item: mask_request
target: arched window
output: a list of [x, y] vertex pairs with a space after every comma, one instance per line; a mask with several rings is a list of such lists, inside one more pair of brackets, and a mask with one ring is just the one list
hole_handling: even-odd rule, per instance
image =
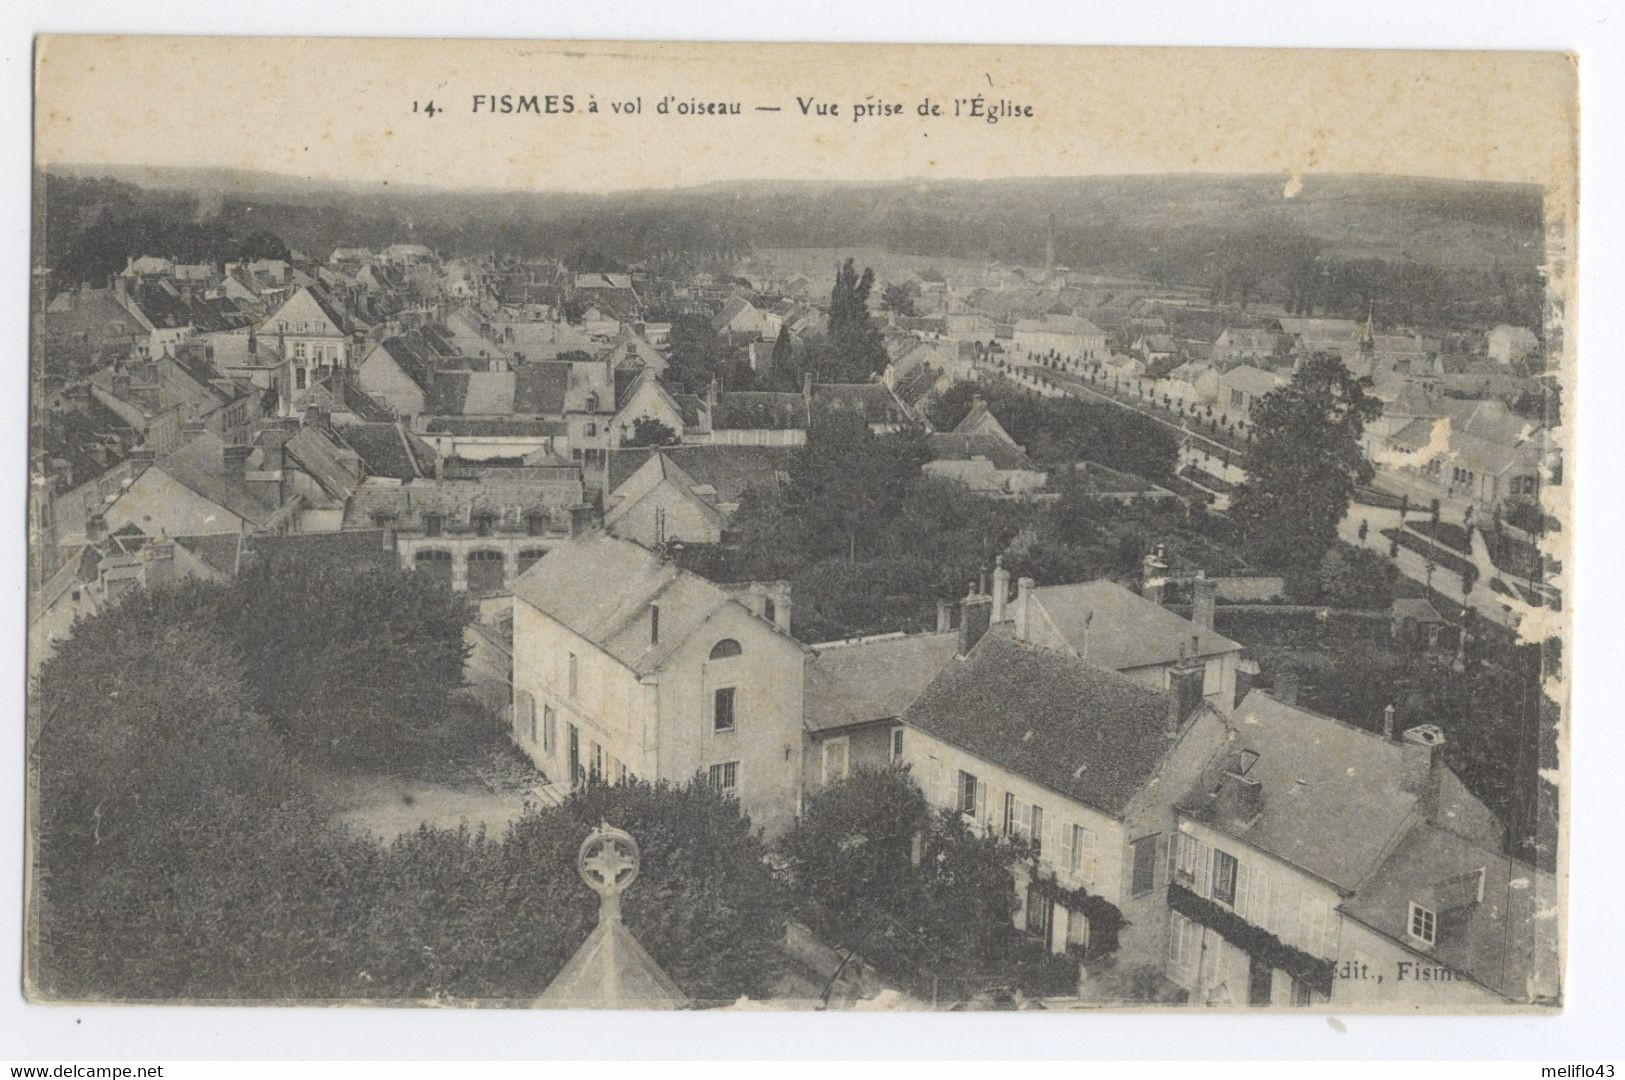
[[731, 639], [723, 639], [715, 644], [710, 652], [709, 659], [717, 660], [735, 657], [742, 655], [742, 648], [737, 640]]

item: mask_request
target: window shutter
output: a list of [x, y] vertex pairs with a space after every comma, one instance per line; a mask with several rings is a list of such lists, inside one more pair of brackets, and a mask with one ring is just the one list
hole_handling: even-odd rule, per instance
[[1271, 884], [1269, 874], [1259, 869], [1254, 869], [1251, 874], [1250, 903], [1250, 920], [1261, 928], [1269, 929], [1271, 924], [1270, 895]]
[[1171, 879], [1166, 874], [1166, 868], [1168, 860], [1168, 852], [1171, 847], [1168, 834], [1159, 834], [1157, 839], [1158, 851], [1154, 872], [1156, 868], [1164, 870], [1163, 881], [1154, 883], [1165, 887]]
[[975, 810], [976, 824], [984, 827], [987, 820], [988, 784], [978, 784], [976, 796], [976, 806]]
[[1063, 869], [1071, 870], [1074, 864], [1074, 826], [1067, 824], [1063, 824], [1060, 829], [1059, 848], [1059, 864]]

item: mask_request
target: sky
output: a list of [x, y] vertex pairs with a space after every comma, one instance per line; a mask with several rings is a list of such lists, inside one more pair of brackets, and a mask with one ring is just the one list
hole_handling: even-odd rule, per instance
[[[1278, 173], [1284, 176], [1346, 172], [1551, 183], [1573, 175], [1576, 77], [1572, 58], [1559, 53], [820, 45], [551, 43], [416, 39], [49, 36], [36, 45], [36, 160], [55, 163], [234, 168], [334, 181], [526, 190], [664, 189], [751, 179], [845, 180], [954, 179], [1172, 172]], [[539, 112], [499, 112], [501, 95], [535, 96]], [[693, 103], [739, 105], [740, 115], [679, 114]]]

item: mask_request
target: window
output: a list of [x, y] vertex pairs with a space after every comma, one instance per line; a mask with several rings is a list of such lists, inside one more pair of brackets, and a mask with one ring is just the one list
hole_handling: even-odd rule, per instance
[[534, 697], [528, 692], [522, 692], [519, 696], [520, 712], [520, 721], [530, 740], [533, 745], [538, 741], [538, 729]]
[[603, 746], [594, 741], [591, 745], [590, 769], [592, 779], [596, 781], [602, 779], [605, 775], [605, 762]]
[[424, 529], [427, 536], [436, 537], [442, 534], [444, 523], [444, 516], [436, 513], [430, 513], [423, 516]]
[[1026, 928], [1028, 933], [1036, 937], [1048, 946], [1052, 911], [1052, 902], [1046, 897], [1042, 896], [1035, 890], [1029, 888], [1026, 899]]
[[722, 639], [715, 644], [709, 653], [709, 659], [716, 660], [737, 657], [742, 654], [742, 649], [739, 643], [733, 639]]
[[[585, 411], [590, 412], [597, 412], [599, 407], [599, 399], [597, 393], [589, 393], [586, 398], [585, 407]], [[589, 424], [588, 434], [593, 434], [595, 425]]]
[[1064, 868], [1083, 877], [1087, 881], [1092, 882], [1095, 867], [1094, 832], [1082, 826], [1076, 824], [1063, 828], [1061, 836], [1061, 863]]
[[1016, 827], [1016, 800], [1013, 793], [1006, 792], [1004, 799], [1002, 821], [1002, 833], [1007, 836], [1014, 834]]
[[1409, 932], [1411, 937], [1429, 946], [1436, 944], [1437, 917], [1435, 912], [1412, 901], [1409, 906]]
[[1212, 886], [1212, 898], [1233, 907], [1236, 902], [1237, 877], [1238, 865], [1236, 857], [1215, 849], [1214, 854]]
[[735, 707], [736, 687], [718, 688], [714, 693], [713, 709], [714, 731], [729, 731], [734, 729], [736, 722]]
[[1157, 852], [1159, 834], [1153, 834], [1132, 842], [1133, 858], [1131, 896], [1141, 896], [1150, 893], [1155, 887]]
[[738, 761], [712, 765], [709, 770], [709, 783], [713, 789], [724, 794], [731, 795], [735, 793], [737, 786]]
[[1309, 1007], [1312, 1003], [1312, 990], [1306, 982], [1293, 978], [1291, 982], [1291, 1005], [1298, 1007]]
[[295, 376], [295, 388], [301, 390], [305, 389], [307, 385], [307, 376], [305, 368], [296, 368], [294, 372]]
[[1243, 405], [1244, 401], [1243, 395], [1241, 391], [1237, 389], [1232, 389], [1231, 394], [1231, 402], [1232, 406], [1239, 407]]
[[1041, 857], [1043, 849], [1043, 808], [1036, 804], [1031, 807], [1030, 826], [1030, 833], [1034, 857]]
[[306, 356], [306, 345], [302, 342], [296, 342], [294, 345], [294, 358], [303, 360]]
[[960, 812], [974, 817], [976, 813], [978, 792], [978, 779], [973, 774], [960, 770], [958, 774], [958, 800], [957, 807]]
[[822, 763], [823, 781], [826, 785], [843, 779], [848, 775], [849, 751], [849, 740], [846, 736], [827, 740], [823, 746]]
[[895, 728], [891, 733], [889, 760], [894, 763], [902, 759], [903, 751], [904, 728]]
[[570, 651], [567, 655], [567, 683], [569, 696], [573, 698], [577, 697], [579, 684], [578, 677], [578, 660], [576, 654]]
[[544, 706], [542, 731], [543, 739], [543, 749], [550, 756], [555, 753], [556, 741], [556, 719], [554, 709], [550, 706]]

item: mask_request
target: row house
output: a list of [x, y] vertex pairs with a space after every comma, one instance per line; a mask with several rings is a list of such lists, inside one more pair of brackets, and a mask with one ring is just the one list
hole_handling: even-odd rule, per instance
[[1071, 952], [1087, 960], [1114, 955], [1121, 970], [1152, 973], [1160, 969], [1165, 927], [1163, 892], [1174, 796], [1191, 786], [1227, 736], [1223, 716], [1203, 702], [1201, 666], [1189, 663], [1177, 671], [1172, 691], [1159, 691], [1034, 640], [1033, 583], [1023, 578], [1007, 619], [995, 621], [998, 594], [968, 597], [961, 607], [957, 654], [903, 713], [898, 752], [933, 804], [961, 812], [976, 831], [1012, 836], [1031, 844], [1032, 861], [1016, 870], [1022, 925], [1056, 952]]
[[1501, 855], [1503, 826], [1443, 761], [1445, 737], [1431, 724], [1397, 734], [1372, 732], [1294, 707], [1256, 690], [1239, 705], [1230, 741], [1176, 806], [1178, 829], [1169, 853], [1166, 974], [1196, 1003], [1227, 1006], [1260, 1005], [1445, 1008], [1556, 997], [1556, 929], [1544, 926], [1536, 913], [1557, 903], [1553, 877]]

